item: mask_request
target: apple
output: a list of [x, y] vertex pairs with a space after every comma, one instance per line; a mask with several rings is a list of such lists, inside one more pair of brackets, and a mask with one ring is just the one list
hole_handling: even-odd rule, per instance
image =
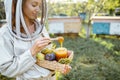
[[49, 53], [51, 54], [46, 54], [45, 57], [45, 59], [51, 61], [55, 60], [55, 54], [53, 53]]
[[69, 57], [71, 55], [72, 51], [68, 50], [67, 53], [67, 57]]
[[45, 55], [41, 53], [37, 53], [36, 58], [39, 60], [45, 60]]

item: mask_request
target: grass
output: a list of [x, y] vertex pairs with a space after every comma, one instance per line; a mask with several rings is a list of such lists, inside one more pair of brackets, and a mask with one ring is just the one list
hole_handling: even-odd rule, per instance
[[[120, 47], [120, 39], [116, 37], [110, 36], [105, 36], [101, 38], [102, 37], [93, 36], [88, 39], [85, 38], [84, 34], [83, 34], [77, 37], [65, 37], [64, 47], [65, 47], [70, 50], [73, 50], [74, 52], [74, 57], [72, 63], [70, 64], [72, 67], [72, 69], [69, 74], [65, 75], [59, 75], [59, 76], [58, 80], [120, 80]], [[9, 79], [2, 76], [0, 76], [0, 80], [12, 80], [14, 79]], [[59, 44], [57, 44], [57, 47], [59, 47]]]
[[88, 39], [81, 37], [71, 38], [67, 37], [65, 38], [64, 47], [66, 47], [66, 48], [74, 51], [74, 58], [71, 64], [72, 68], [71, 72], [69, 74], [65, 75], [61, 75], [59, 76], [59, 80], [120, 80], [120, 48], [120, 42], [119, 38], [113, 38], [110, 36], [106, 38], [105, 37], [103, 38], [94, 36]]

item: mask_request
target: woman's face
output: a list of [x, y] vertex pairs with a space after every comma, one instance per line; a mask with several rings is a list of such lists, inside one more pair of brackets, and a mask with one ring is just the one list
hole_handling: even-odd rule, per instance
[[39, 10], [40, 10], [41, 0], [25, 0], [23, 4], [23, 14], [24, 18], [32, 19], [33, 20], [37, 18]]

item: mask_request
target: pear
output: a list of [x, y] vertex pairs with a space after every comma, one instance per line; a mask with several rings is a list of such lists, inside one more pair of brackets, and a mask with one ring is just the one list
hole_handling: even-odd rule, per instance
[[53, 49], [51, 48], [46, 48], [42, 50], [41, 53], [46, 54], [53, 52]]
[[37, 53], [36, 58], [39, 60], [45, 60], [45, 55], [41, 53]]

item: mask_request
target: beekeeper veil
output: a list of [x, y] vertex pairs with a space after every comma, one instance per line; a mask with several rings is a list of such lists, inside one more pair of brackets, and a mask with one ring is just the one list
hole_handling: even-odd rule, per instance
[[[31, 40], [32, 38], [27, 28], [27, 26], [24, 19], [22, 10], [22, 6], [23, 0], [4, 0], [5, 7], [6, 17], [7, 24], [10, 31], [12, 35], [16, 37], [17, 38], [24, 40]], [[42, 1], [41, 8], [41, 19], [39, 23], [38, 23], [40, 27], [41, 25], [41, 29], [40, 32], [41, 32], [45, 22], [47, 12], [46, 1], [47, 0], [40, 0]], [[28, 39], [27, 37], [26, 39], [21, 37], [20, 34], [21, 36], [20, 25], [22, 24], [24, 30], [27, 35]], [[12, 15], [12, 11], [14, 11], [11, 9], [15, 9], [14, 12], [15, 10], [15, 15]], [[13, 26], [15, 26], [15, 29], [16, 33], [13, 32]], [[14, 19], [15, 21], [15, 25], [13, 25], [13, 20], [11, 19], [16, 18]], [[12, 8], [14, 3], [15, 7], [14, 5], [15, 8]]]

